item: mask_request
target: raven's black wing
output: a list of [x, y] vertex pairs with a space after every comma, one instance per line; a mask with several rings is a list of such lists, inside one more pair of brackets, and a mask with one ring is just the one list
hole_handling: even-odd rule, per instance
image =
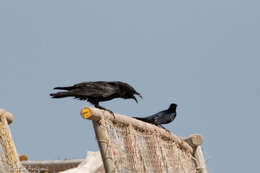
[[133, 117], [135, 118], [142, 121], [153, 124], [157, 125], [166, 124], [171, 122], [175, 119], [176, 115], [176, 112], [169, 112], [168, 110], [164, 110], [164, 111], [159, 112], [150, 116], [144, 117]]
[[84, 82], [76, 84], [72, 86], [66, 87], [57, 87], [54, 89], [59, 89], [68, 90], [65, 92], [60, 92], [51, 94], [52, 97], [55, 98], [67, 97], [72, 96], [76, 98], [82, 99], [82, 100], [91, 98], [100, 99], [109, 98], [117, 94], [117, 93], [119, 89], [116, 87], [106, 82], [100, 81], [96, 82]]
[[167, 124], [171, 122], [175, 119], [176, 115], [176, 112], [172, 112], [170, 113], [166, 111], [166, 112], [163, 113], [157, 116], [156, 115], [155, 124]]
[[74, 85], [75, 88], [77, 88], [76, 91], [77, 89], [76, 93], [82, 96], [91, 97], [99, 97], [103, 98], [110, 97], [113, 95], [115, 95], [118, 91], [119, 90], [118, 87], [112, 85], [106, 82], [100, 81], [96, 82], [85, 82]]
[[145, 117], [133, 117], [135, 118], [142, 121], [149, 123], [155, 124], [159, 124], [160, 122], [160, 120], [159, 120], [162, 115], [163, 115], [165, 111], [160, 111], [162, 112], [159, 112], [155, 114]]

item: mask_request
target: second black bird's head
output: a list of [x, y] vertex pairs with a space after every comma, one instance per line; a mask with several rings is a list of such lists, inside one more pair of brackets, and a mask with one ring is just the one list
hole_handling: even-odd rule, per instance
[[136, 97], [134, 96], [136, 95], [140, 97], [141, 99], [142, 97], [142, 95], [136, 91], [133, 87], [126, 83], [118, 81], [118, 85], [120, 90], [120, 97], [121, 97], [125, 99], [133, 99], [137, 102], [135, 103], [138, 103], [138, 101]]
[[177, 107], [177, 104], [173, 103], [172, 104], [171, 103], [168, 109], [168, 110], [175, 111]]

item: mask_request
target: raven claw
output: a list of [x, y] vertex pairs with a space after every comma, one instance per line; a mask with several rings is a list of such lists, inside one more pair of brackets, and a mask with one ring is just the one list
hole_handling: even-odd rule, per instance
[[115, 120], [115, 115], [112, 111], [108, 110], [107, 111], [110, 112], [113, 116]]

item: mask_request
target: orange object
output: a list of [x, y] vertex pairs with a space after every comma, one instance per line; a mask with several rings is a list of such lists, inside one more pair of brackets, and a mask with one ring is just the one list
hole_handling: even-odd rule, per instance
[[90, 108], [86, 107], [82, 109], [80, 113], [83, 118], [86, 119], [87, 119], [92, 116], [92, 113]]

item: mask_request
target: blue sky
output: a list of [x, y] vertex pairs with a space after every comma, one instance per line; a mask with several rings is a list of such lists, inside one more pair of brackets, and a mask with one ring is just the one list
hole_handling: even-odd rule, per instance
[[0, 106], [15, 115], [15, 121], [11, 126], [14, 139], [19, 153], [27, 154], [30, 159], [57, 159], [85, 157], [87, 151], [98, 149], [91, 122], [82, 119], [79, 113], [84, 106], [89, 106], [87, 102], [82, 102], [70, 98], [58, 100], [50, 99], [49, 94], [55, 86], [71, 85], [80, 81], [111, 80], [121, 80], [129, 83], [145, 97], [137, 104], [131, 100], [123, 100], [119, 99], [101, 104], [115, 112], [129, 115], [142, 116], [148, 115], [166, 108], [173, 102], [179, 104], [177, 119], [166, 127], [179, 136], [188, 136], [195, 133], [201, 134], [204, 139], [203, 148], [208, 167], [209, 173], [226, 172], [257, 172], [260, 151], [257, 149], [260, 144], [258, 137], [259, 125], [259, 100], [260, 90], [259, 74], [260, 58], [259, 41], [260, 20], [259, 1], [250, 0], [188, 1], [50, 1], [0, 1]]

